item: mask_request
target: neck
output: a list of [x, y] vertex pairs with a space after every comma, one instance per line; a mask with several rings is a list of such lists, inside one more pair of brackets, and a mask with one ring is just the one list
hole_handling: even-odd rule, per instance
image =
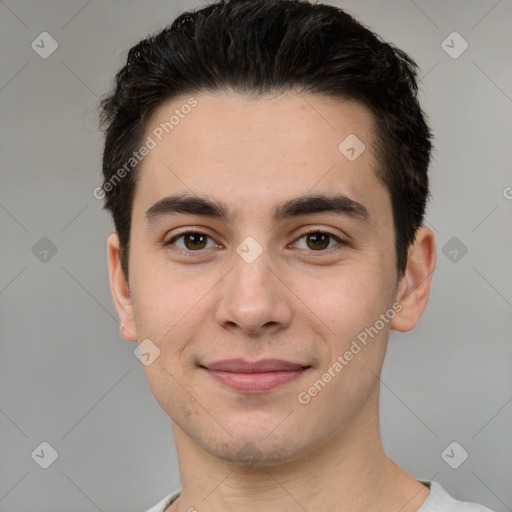
[[366, 407], [352, 424], [298, 458], [278, 465], [261, 465], [249, 467], [214, 457], [199, 446], [177, 425], [172, 424], [179, 461], [182, 486], [181, 497], [167, 510], [173, 512], [198, 511], [202, 512], [219, 511], [227, 512], [243, 510], [249, 512], [322, 510], [380, 512], [387, 511], [416, 512], [429, 493], [428, 488], [409, 475], [386, 456], [381, 441], [378, 411], [378, 392], [368, 402]]

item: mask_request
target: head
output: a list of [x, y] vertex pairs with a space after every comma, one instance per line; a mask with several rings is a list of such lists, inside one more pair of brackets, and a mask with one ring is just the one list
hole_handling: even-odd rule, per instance
[[[145, 39], [129, 51], [127, 62], [118, 74], [113, 92], [102, 101], [102, 123], [106, 130], [103, 164], [104, 186], [97, 192], [114, 218], [116, 233], [108, 240], [111, 285], [121, 321], [121, 332], [128, 340], [149, 341], [159, 355], [145, 370], [152, 390], [165, 411], [186, 434], [210, 454], [236, 461], [247, 442], [254, 443], [267, 463], [290, 460], [374, 410], [377, 400], [378, 379], [390, 329], [412, 330], [426, 305], [435, 252], [432, 233], [422, 225], [427, 201], [431, 135], [417, 98], [416, 65], [404, 52], [385, 42], [339, 8], [297, 0], [230, 0], [179, 16], [169, 27]], [[230, 357], [247, 360], [276, 359], [292, 361], [304, 369], [294, 381], [261, 393], [234, 390], [213, 378], [208, 366]], [[292, 418], [271, 434], [262, 435], [261, 425], [277, 425], [289, 408]], [[316, 391], [297, 397], [317, 381]], [[206, 413], [200, 397], [213, 408]]]

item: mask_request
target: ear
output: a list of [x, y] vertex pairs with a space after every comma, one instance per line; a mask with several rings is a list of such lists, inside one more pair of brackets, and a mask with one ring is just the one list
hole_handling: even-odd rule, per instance
[[111, 291], [116, 309], [120, 319], [120, 333], [122, 337], [130, 341], [137, 341], [137, 335], [132, 303], [129, 287], [127, 280], [121, 265], [120, 248], [119, 238], [116, 232], [108, 236], [107, 246], [107, 250], [109, 273], [109, 279]]
[[423, 226], [418, 229], [414, 242], [409, 249], [405, 273], [399, 281], [396, 301], [403, 306], [401, 311], [391, 320], [391, 328], [397, 331], [404, 332], [412, 330], [418, 322], [426, 307], [429, 298], [431, 281], [436, 263], [435, 237], [431, 228]]

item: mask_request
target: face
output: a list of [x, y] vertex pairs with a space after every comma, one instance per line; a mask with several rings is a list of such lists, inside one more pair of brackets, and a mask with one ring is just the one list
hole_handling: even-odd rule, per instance
[[[123, 334], [129, 339], [148, 340], [156, 358], [143, 369], [156, 399], [174, 423], [205, 452], [230, 462], [255, 457], [268, 465], [294, 460], [353, 427], [377, 407], [377, 385], [390, 328], [399, 316], [393, 220], [389, 193], [376, 174], [377, 163], [372, 150], [372, 116], [362, 105], [316, 95], [290, 94], [253, 100], [231, 93], [215, 94], [195, 94], [195, 108], [183, 109], [189, 97], [164, 104], [147, 123], [145, 139], [150, 136], [156, 144], [144, 159], [134, 196], [129, 262], [129, 281], [120, 311]], [[167, 134], [157, 130], [177, 111], [186, 112]]]

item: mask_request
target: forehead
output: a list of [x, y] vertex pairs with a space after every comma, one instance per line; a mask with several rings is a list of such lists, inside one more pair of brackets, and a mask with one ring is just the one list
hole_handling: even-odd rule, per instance
[[167, 195], [182, 193], [221, 197], [241, 213], [252, 206], [266, 212], [275, 199], [283, 200], [297, 195], [339, 192], [364, 204], [390, 206], [386, 202], [387, 192], [375, 173], [377, 163], [373, 155], [373, 119], [371, 113], [361, 104], [319, 95], [290, 93], [275, 97], [270, 96], [254, 99], [227, 92], [215, 94], [202, 93], [178, 98], [161, 105], [147, 122], [144, 139], [151, 138], [154, 146], [144, 158], [135, 197], [141, 199], [147, 207]]

